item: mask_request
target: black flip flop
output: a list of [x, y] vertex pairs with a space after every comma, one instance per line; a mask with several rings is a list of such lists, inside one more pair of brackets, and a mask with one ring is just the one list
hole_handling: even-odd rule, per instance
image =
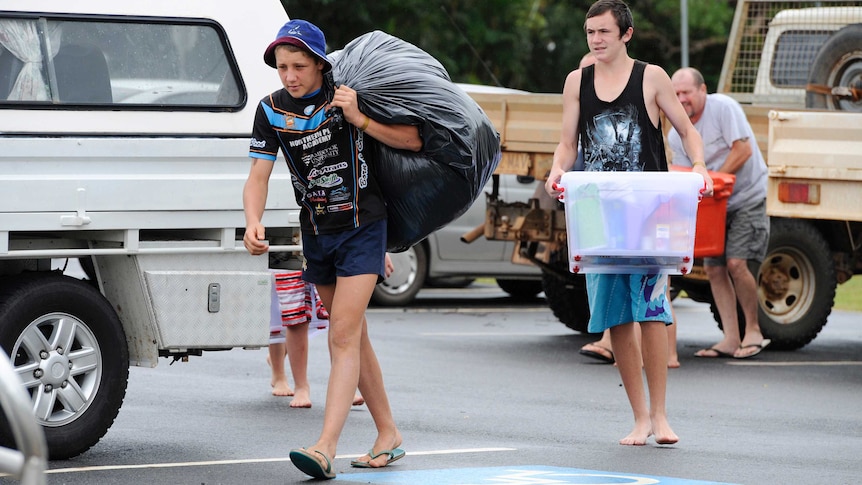
[[755, 352], [748, 355], [743, 356], [739, 356], [733, 355], [734, 358], [739, 359], [745, 359], [753, 357], [760, 353], [771, 343], [771, 339], [764, 339], [758, 344], [751, 344], [743, 346], [740, 346], [740, 349], [756, 348]]
[[589, 344], [601, 348], [609, 353], [610, 357], [599, 352], [583, 349], [578, 350], [580, 354], [596, 359], [608, 364], [614, 364], [615, 360], [614, 355], [612, 351], [599, 346], [594, 344]]
[[[698, 351], [694, 354], [695, 357], [700, 358], [735, 358], [734, 354], [730, 353], [724, 352], [713, 347], [705, 348]], [[698, 355], [703, 352], [713, 352], [717, 355]]]

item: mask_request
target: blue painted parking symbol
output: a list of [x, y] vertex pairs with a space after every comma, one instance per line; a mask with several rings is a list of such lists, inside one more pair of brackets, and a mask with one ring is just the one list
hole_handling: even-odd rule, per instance
[[337, 481], [348, 483], [403, 485], [622, 485], [731, 485], [725, 483], [614, 472], [555, 467], [532, 466], [499, 467], [434, 470], [387, 471], [366, 473], [342, 474], [338, 476]]

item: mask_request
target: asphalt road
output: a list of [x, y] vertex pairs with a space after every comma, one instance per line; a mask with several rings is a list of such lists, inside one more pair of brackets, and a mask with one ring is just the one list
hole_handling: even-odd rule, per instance
[[[347, 423], [334, 464], [338, 483], [463, 485], [484, 484], [679, 484], [683, 483], [790, 484], [848, 484], [862, 481], [862, 313], [834, 312], [822, 334], [812, 344], [793, 352], [767, 351], [753, 360], [695, 359], [692, 352], [717, 340], [720, 334], [706, 306], [683, 298], [676, 301], [682, 368], [669, 371], [668, 403], [671, 423], [682, 440], [674, 446], [623, 447], [616, 442], [629, 431], [633, 420], [616, 369], [579, 355], [578, 348], [592, 338], [570, 331], [554, 319], [541, 300], [516, 306], [496, 287], [476, 286], [463, 290], [423, 289], [416, 304], [407, 309], [370, 309], [371, 336], [382, 365], [393, 409], [404, 437], [405, 458], [381, 471], [352, 469], [348, 462], [364, 453], [375, 439], [373, 423], [365, 406], [354, 408]], [[271, 397], [265, 349], [216, 352], [171, 365], [163, 359], [157, 368], [132, 368], [125, 402], [113, 427], [96, 446], [76, 459], [51, 462], [48, 484], [289, 484], [309, 481], [286, 459], [289, 449], [314, 443], [322, 422], [328, 364], [325, 334], [311, 338], [310, 375], [314, 408], [298, 410], [288, 408], [289, 398]]]

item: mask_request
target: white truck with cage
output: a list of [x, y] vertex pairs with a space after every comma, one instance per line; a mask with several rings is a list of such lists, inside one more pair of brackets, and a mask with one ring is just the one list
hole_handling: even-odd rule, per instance
[[[862, 3], [848, 1], [739, 1], [717, 91], [730, 95], [741, 103], [768, 164], [767, 212], [770, 217], [770, 240], [766, 259], [752, 271], [758, 280], [759, 324], [774, 348], [790, 350], [802, 347], [814, 339], [826, 324], [833, 307], [836, 287], [862, 271], [862, 213], [859, 209], [862, 195]], [[716, 320], [720, 320], [704, 277], [678, 278], [677, 284], [695, 299], [710, 302]]]
[[[69, 458], [91, 448], [110, 428], [124, 399], [129, 366], [156, 366], [160, 357], [182, 359], [210, 350], [265, 347], [268, 343], [270, 276], [267, 257], [250, 257], [241, 243], [245, 225], [241, 191], [249, 169], [249, 136], [258, 99], [278, 87], [276, 73], [262, 62], [262, 51], [288, 16], [278, 1], [225, 2], [156, 0], [144, 2], [6, 0], [0, 4], [0, 282], [0, 342], [29, 396], [35, 416], [45, 433], [50, 459]], [[298, 251], [299, 213], [286, 167], [276, 167], [267, 206], [268, 239], [276, 252]], [[51, 262], [79, 259], [90, 277], [78, 279], [63, 275]], [[0, 414], [0, 446], [14, 446], [13, 424]]]

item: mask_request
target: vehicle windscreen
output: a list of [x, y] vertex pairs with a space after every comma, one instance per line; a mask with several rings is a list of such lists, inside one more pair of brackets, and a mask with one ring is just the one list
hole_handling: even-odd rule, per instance
[[242, 107], [246, 98], [235, 60], [223, 32], [216, 23], [203, 20], [135, 19], [27, 16], [0, 16], [0, 107], [29, 106], [85, 105], [98, 109], [146, 109], [232, 110]]

